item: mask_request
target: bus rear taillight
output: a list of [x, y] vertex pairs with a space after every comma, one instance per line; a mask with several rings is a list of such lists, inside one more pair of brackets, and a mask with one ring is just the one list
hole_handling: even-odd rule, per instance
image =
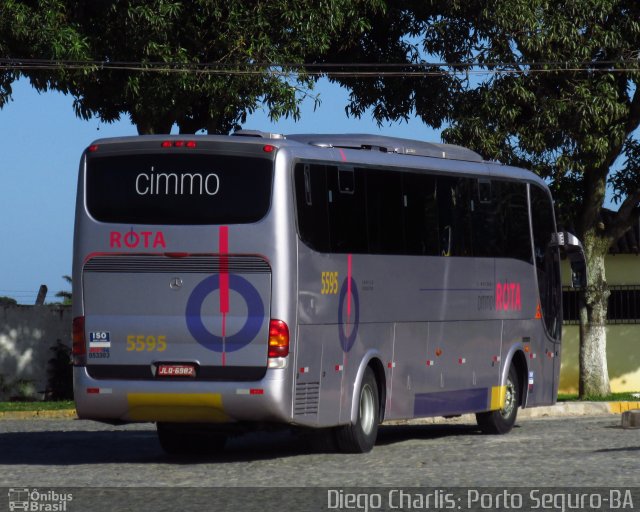
[[289, 330], [287, 325], [284, 321], [271, 319], [269, 326], [269, 343], [268, 358], [280, 358], [288, 356], [289, 352]]
[[192, 140], [166, 140], [161, 142], [161, 148], [171, 148], [173, 147], [178, 148], [186, 148], [193, 149], [197, 147], [196, 141]]
[[85, 317], [83, 316], [73, 318], [72, 328], [73, 344], [72, 350], [73, 360], [73, 364], [77, 366], [86, 364], [86, 348], [85, 325]]

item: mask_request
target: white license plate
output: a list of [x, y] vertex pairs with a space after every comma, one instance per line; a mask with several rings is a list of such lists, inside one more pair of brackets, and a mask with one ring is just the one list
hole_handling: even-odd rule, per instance
[[156, 376], [159, 377], [195, 377], [195, 367], [192, 365], [164, 364], [158, 365]]

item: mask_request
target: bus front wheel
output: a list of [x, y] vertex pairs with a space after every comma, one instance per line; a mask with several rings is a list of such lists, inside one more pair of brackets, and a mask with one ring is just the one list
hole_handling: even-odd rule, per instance
[[520, 390], [518, 374], [514, 366], [511, 365], [506, 383], [505, 398], [503, 407], [499, 410], [477, 413], [476, 418], [478, 424], [482, 432], [486, 434], [505, 434], [509, 432], [515, 423], [520, 402]]
[[364, 453], [370, 451], [375, 444], [378, 428], [380, 411], [378, 387], [373, 370], [367, 366], [360, 387], [358, 395], [358, 411], [357, 418], [355, 423], [339, 427], [336, 432], [336, 438], [339, 449], [344, 452], [353, 453]]

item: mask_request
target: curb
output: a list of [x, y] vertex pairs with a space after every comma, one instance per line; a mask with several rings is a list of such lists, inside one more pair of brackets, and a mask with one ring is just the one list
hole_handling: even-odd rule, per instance
[[[527, 420], [596, 416], [608, 416], [619, 415], [624, 412], [636, 409], [640, 410], [640, 402], [632, 402], [560, 402], [550, 406], [545, 406], [520, 409], [518, 413], [517, 421]], [[450, 423], [461, 424], [476, 423], [475, 414], [464, 414], [464, 415], [451, 418], [436, 417], [428, 418], [421, 418], [406, 420], [391, 420], [383, 423], [387, 425], [402, 425], [443, 424]]]
[[550, 417], [592, 416], [620, 414], [629, 410], [640, 409], [640, 402], [633, 401], [626, 401], [622, 402], [560, 402], [552, 406], [547, 406], [524, 409], [518, 412], [521, 419], [530, 419]]
[[12, 411], [0, 412], [0, 420], [20, 420], [43, 419], [77, 419], [76, 409], [61, 409], [59, 410], [46, 410], [24, 411]]
[[[554, 405], [521, 409], [518, 413], [518, 419], [522, 420], [529, 419], [558, 418], [588, 416], [618, 415], [631, 410], [640, 410], [640, 401], [627, 402], [560, 402]], [[0, 412], [0, 420], [62, 419], [72, 420], [78, 417], [75, 409], [56, 410], [14, 411]], [[440, 417], [422, 418], [407, 420], [390, 420], [384, 424], [427, 424], [446, 423], [452, 420]], [[474, 414], [466, 414], [455, 418], [459, 422], [475, 422]]]

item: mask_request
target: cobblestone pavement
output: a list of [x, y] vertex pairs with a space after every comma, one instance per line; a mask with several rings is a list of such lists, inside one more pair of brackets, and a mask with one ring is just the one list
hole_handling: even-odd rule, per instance
[[521, 420], [510, 434], [503, 436], [484, 436], [472, 424], [381, 426], [377, 445], [371, 453], [356, 455], [322, 452], [310, 436], [286, 432], [251, 434], [233, 439], [220, 455], [200, 460], [176, 460], [165, 455], [159, 446], [153, 424], [113, 426], [93, 422], [61, 420], [0, 421], [0, 486], [12, 487], [55, 486], [209, 486], [405, 486], [608, 486], [638, 486], [637, 470], [640, 466], [640, 430], [620, 429], [620, 416], [604, 417]]

